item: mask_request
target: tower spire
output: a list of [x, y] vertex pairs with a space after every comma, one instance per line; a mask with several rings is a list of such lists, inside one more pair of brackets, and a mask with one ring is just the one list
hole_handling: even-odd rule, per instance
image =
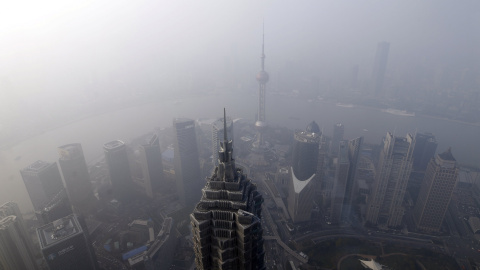
[[227, 143], [228, 141], [227, 134], [227, 130], [226, 115], [226, 110], [224, 107], [224, 142]]
[[264, 63], [265, 59], [264, 48], [264, 24], [263, 22], [262, 31], [262, 48], [261, 63], [261, 70], [264, 71]]

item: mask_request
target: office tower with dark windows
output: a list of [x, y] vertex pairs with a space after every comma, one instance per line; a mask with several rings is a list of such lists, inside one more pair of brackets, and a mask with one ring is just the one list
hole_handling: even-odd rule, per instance
[[39, 269], [36, 263], [34, 251], [32, 248], [32, 242], [29, 235], [25, 229], [21, 216], [9, 215], [4, 217], [0, 217], [0, 269], [16, 269], [35, 270]]
[[140, 165], [142, 172], [143, 185], [147, 196], [153, 199], [154, 192], [159, 191], [164, 180], [163, 175], [163, 170], [162, 155], [160, 147], [159, 139], [157, 135], [153, 135], [148, 141], [147, 143], [140, 145], [139, 149], [140, 155]]
[[417, 133], [415, 136], [415, 146], [413, 154], [413, 171], [425, 171], [431, 159], [434, 157], [436, 150], [438, 144], [434, 135], [430, 133]]
[[[223, 118], [221, 118], [212, 123], [212, 143], [213, 163], [214, 167], [218, 165], [218, 154], [220, 150], [220, 144], [222, 140], [224, 132], [224, 122]], [[229, 138], [233, 141], [234, 141], [233, 130], [233, 121], [229, 118], [227, 118], [227, 134]]]
[[340, 141], [342, 141], [344, 136], [344, 125], [340, 123], [336, 123], [338, 124], [335, 124], [333, 130], [333, 134], [331, 144], [330, 152], [332, 156], [337, 156], [339, 148]]
[[385, 42], [378, 43], [374, 61], [372, 75], [372, 84], [373, 92], [375, 96], [384, 96], [384, 83], [389, 52], [390, 43]]
[[342, 219], [349, 219], [350, 215], [353, 204], [354, 196], [354, 188], [356, 179], [357, 165], [360, 157], [360, 153], [363, 142], [363, 136], [355, 139], [348, 141], [348, 155], [349, 165], [348, 174], [343, 205], [342, 212]]
[[333, 188], [331, 196], [331, 213], [330, 215], [332, 223], [337, 224], [341, 222], [343, 207], [345, 196], [350, 164], [348, 154], [348, 141], [340, 141], [339, 145], [338, 156], [334, 161], [335, 165], [335, 175]]
[[37, 229], [37, 235], [39, 239], [40, 248], [46, 262], [50, 270], [79, 270], [90, 269], [94, 270], [99, 269], [97, 260], [91, 243], [88, 238], [88, 233], [83, 228], [76, 215], [70, 215], [43, 226]]
[[63, 176], [67, 193], [71, 203], [75, 210], [83, 214], [87, 214], [94, 206], [96, 199], [94, 195], [87, 166], [83, 152], [82, 145], [77, 143], [60, 146], [58, 149], [59, 156], [59, 166]]
[[403, 201], [413, 162], [412, 158], [415, 141], [413, 136], [409, 134], [404, 138], [396, 137], [388, 132], [383, 141], [383, 148], [381, 151], [379, 161], [376, 169], [374, 186], [367, 207], [366, 220], [372, 224], [383, 224], [393, 228], [401, 225], [402, 219], [404, 214]]
[[128, 202], [133, 196], [134, 189], [132, 179], [129, 162], [127, 154], [126, 146], [124, 142], [119, 140], [115, 140], [107, 143], [103, 145], [106, 163], [108, 167], [113, 193], [114, 198], [123, 203]]
[[265, 269], [264, 259], [265, 253], [263, 246], [263, 233], [261, 223], [261, 207], [263, 200], [254, 183], [244, 174], [242, 169], [235, 166], [235, 162], [232, 156], [232, 141], [228, 139], [225, 133], [219, 154], [219, 164], [215, 169], [213, 175], [207, 179], [207, 183], [202, 190], [202, 197], [190, 216], [192, 230], [196, 269], [202, 270], [207, 269]]
[[458, 169], [455, 158], [453, 156], [450, 149], [449, 149], [443, 153], [437, 155], [429, 162], [414, 210], [414, 219], [417, 229], [428, 232], [439, 232], [458, 179]]
[[48, 220], [44, 220], [45, 215], [44, 214], [46, 210], [51, 214], [47, 215], [52, 219], [57, 219], [72, 213], [71, 206], [69, 200], [63, 196], [65, 193], [63, 184], [60, 172], [56, 163], [48, 163], [40, 160], [21, 170], [20, 172], [34, 208], [37, 217], [40, 222], [48, 222]]
[[312, 132], [320, 130], [314, 121], [304, 131], [296, 131], [294, 135], [294, 140], [292, 156], [291, 179], [289, 186], [288, 203], [288, 210], [291, 218], [294, 223], [308, 221], [310, 218], [313, 205], [313, 199], [315, 184], [315, 178], [317, 171], [318, 159], [319, 153], [320, 133]]
[[193, 207], [195, 203], [197, 203], [201, 195], [201, 187], [204, 182], [201, 178], [201, 173], [199, 161], [199, 155], [195, 130], [195, 124], [194, 120], [181, 118], [174, 119], [173, 124], [175, 136], [174, 155], [174, 166], [177, 190], [180, 200], [186, 207]]

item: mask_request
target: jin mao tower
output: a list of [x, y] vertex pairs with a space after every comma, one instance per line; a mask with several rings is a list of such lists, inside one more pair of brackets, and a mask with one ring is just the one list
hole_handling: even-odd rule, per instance
[[263, 201], [261, 194], [257, 191], [256, 186], [243, 172], [242, 168], [236, 168], [234, 159], [232, 157], [232, 140], [227, 140], [227, 133], [225, 128], [224, 137], [219, 154], [219, 164], [215, 169], [213, 175], [207, 179], [207, 183], [202, 190], [202, 197], [190, 216], [193, 236], [196, 269], [265, 269], [261, 217], [261, 205]]

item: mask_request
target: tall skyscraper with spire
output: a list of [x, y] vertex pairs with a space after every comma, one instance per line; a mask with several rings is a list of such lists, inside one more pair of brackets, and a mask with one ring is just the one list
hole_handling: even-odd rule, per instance
[[267, 124], [266, 122], [265, 109], [265, 98], [266, 84], [269, 80], [269, 76], [265, 69], [264, 37], [264, 33], [263, 32], [262, 41], [261, 67], [261, 71], [256, 75], [256, 78], [259, 83], [259, 103], [257, 119], [255, 125], [258, 131], [257, 134], [257, 139], [256, 143], [258, 148], [262, 148], [264, 145], [264, 140], [263, 136], [264, 130]]
[[265, 269], [261, 217], [261, 207], [263, 200], [255, 185], [240, 168], [236, 168], [234, 159], [232, 157], [232, 140], [228, 140], [225, 119], [224, 122], [224, 140], [221, 144], [221, 148], [219, 152], [219, 164], [215, 169], [213, 175], [207, 179], [207, 183], [202, 190], [202, 197], [190, 216], [193, 236], [196, 269]]

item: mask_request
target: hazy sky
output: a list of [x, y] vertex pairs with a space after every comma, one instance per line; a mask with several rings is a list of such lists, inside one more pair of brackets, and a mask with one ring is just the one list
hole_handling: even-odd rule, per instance
[[344, 71], [356, 64], [360, 64], [362, 76], [369, 76], [377, 42], [387, 41], [391, 42], [389, 68], [421, 61], [433, 64], [458, 63], [478, 66], [480, 42], [480, 12], [478, 1], [266, 1], [80, 1], [47, 1], [5, 1], [0, 9], [0, 87], [1, 106], [11, 97], [35, 96], [35, 100], [41, 101], [55, 95], [59, 98], [78, 95], [92, 77], [101, 80], [109, 80], [152, 81], [154, 86], [160, 88], [162, 79], [183, 76], [214, 76], [221, 73], [226, 64], [232, 61], [255, 74], [259, 67], [262, 21], [265, 20], [267, 58], [266, 67], [272, 74], [290, 60], [311, 68], [311, 72], [322, 79]]

